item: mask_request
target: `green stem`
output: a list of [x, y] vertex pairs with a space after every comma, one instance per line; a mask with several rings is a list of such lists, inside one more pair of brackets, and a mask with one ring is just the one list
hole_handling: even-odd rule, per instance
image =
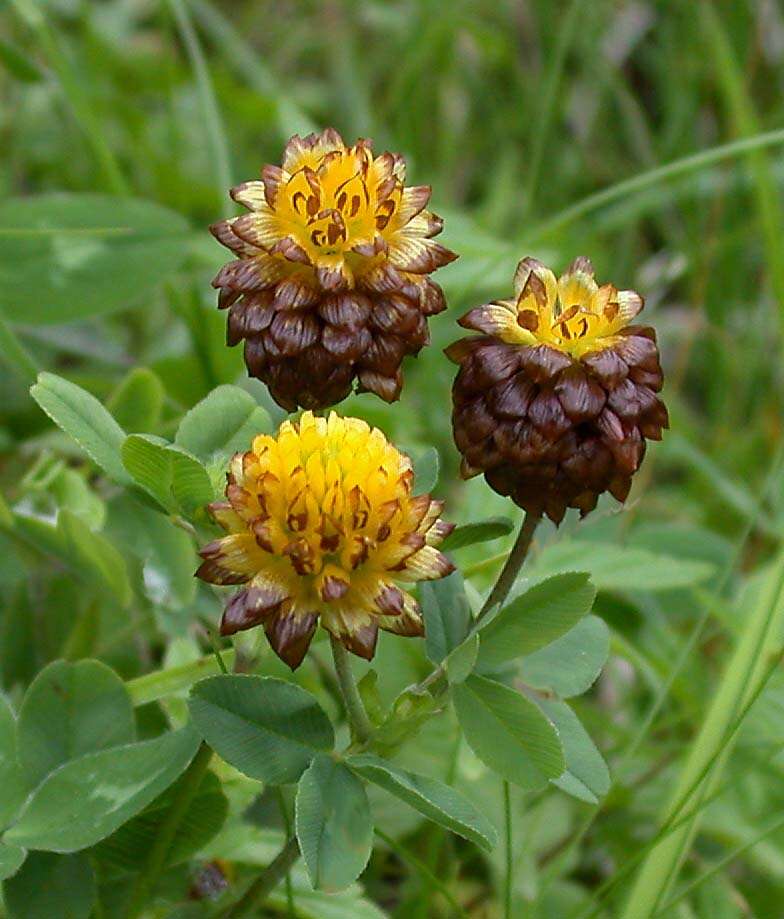
[[223, 659], [221, 651], [215, 634], [210, 628], [208, 631], [210, 642], [212, 646], [214, 657], [221, 673], [224, 675], [228, 674], [228, 669]]
[[330, 634], [330, 640], [335, 668], [348, 719], [353, 737], [360, 743], [365, 743], [369, 738], [372, 732], [372, 726], [361, 699], [351, 667], [349, 654], [340, 641]]
[[299, 856], [300, 852], [296, 837], [291, 837], [286, 843], [277, 856], [250, 886], [242, 897], [235, 903], [219, 914], [215, 919], [236, 919], [247, 914], [250, 910], [259, 905], [269, 895], [288, 872]]
[[[287, 838], [291, 837], [292, 833], [292, 827], [284, 794], [282, 789], [279, 785], [276, 790], [279, 808], [285, 831]], [[290, 871], [287, 871], [285, 877], [285, 884], [287, 903], [287, 910], [289, 919], [296, 919], [296, 913], [291, 875]]]
[[[220, 669], [214, 656], [211, 654], [194, 662], [150, 673], [127, 681], [126, 686], [134, 706], [138, 707], [161, 699], [187, 689], [199, 679], [219, 673]], [[227, 649], [222, 655], [226, 668], [232, 668], [235, 656], [235, 649]]]
[[504, 889], [505, 919], [512, 919], [513, 860], [513, 846], [510, 785], [508, 781], [504, 780], [503, 786], [505, 833], [505, 884]]
[[178, 830], [201, 785], [208, 768], [212, 755], [212, 749], [203, 742], [180, 782], [176, 796], [157, 833], [142, 870], [135, 884], [128, 909], [125, 914], [127, 919], [136, 919], [147, 906], [147, 901], [162, 873]]
[[502, 605], [514, 584], [521, 568], [528, 554], [536, 528], [542, 517], [527, 512], [525, 516], [516, 540], [500, 574], [477, 617], [477, 624], [483, 620], [496, 606]]

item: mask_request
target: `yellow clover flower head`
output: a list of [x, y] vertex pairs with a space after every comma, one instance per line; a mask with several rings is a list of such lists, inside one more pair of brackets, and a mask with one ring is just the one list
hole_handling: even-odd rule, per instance
[[335, 130], [289, 139], [281, 166], [265, 165], [259, 181], [248, 181], [230, 190], [234, 200], [250, 210], [248, 214], [219, 222], [210, 229], [238, 258], [222, 267], [212, 284], [220, 290], [219, 307], [229, 307], [228, 341], [231, 346], [245, 340], [245, 358], [249, 374], [265, 381], [276, 401], [286, 409], [328, 407], [348, 395], [356, 379], [361, 390], [372, 391], [387, 401], [398, 399], [402, 385], [401, 363], [404, 355], [417, 353], [429, 340], [427, 317], [446, 308], [442, 291], [427, 275], [457, 257], [432, 238], [442, 231], [442, 219], [425, 209], [431, 194], [430, 186], [405, 187], [405, 163], [400, 155], [386, 152], [374, 157], [369, 140], [361, 139], [348, 148]]
[[419, 605], [407, 590], [416, 581], [446, 577], [454, 568], [437, 547], [453, 527], [439, 519], [444, 503], [425, 495], [414, 496], [411, 460], [390, 444], [382, 432], [360, 420], [331, 413], [327, 419], [305, 412], [298, 422], [283, 422], [276, 436], [258, 435], [248, 452], [235, 455], [230, 465], [225, 502], [210, 505], [212, 516], [228, 534], [201, 549], [203, 561], [196, 576], [216, 585], [243, 584], [243, 589], [229, 599], [222, 618], [221, 633], [227, 635], [262, 624], [274, 650], [293, 670], [301, 663], [319, 622], [349, 650], [369, 660], [374, 656], [379, 628], [405, 636], [423, 635], [423, 622]]

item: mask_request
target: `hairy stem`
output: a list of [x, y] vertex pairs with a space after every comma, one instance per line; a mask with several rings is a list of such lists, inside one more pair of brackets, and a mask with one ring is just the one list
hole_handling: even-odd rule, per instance
[[250, 886], [242, 897], [235, 903], [219, 914], [218, 919], [236, 919], [247, 914], [261, 903], [275, 888], [287, 873], [300, 855], [299, 845], [296, 837], [291, 836], [277, 856]]
[[510, 783], [504, 779], [503, 787], [505, 830], [505, 884], [504, 889], [505, 919], [512, 919], [513, 860], [513, 846], [512, 825]]
[[481, 622], [489, 613], [492, 609], [504, 602], [516, 580], [520, 570], [528, 554], [536, 528], [541, 518], [537, 515], [527, 513], [524, 519], [514, 545], [498, 578], [477, 617], [477, 623]]
[[[199, 679], [218, 673], [220, 669], [212, 653], [193, 662], [152, 672], [125, 682], [134, 706], [138, 707], [187, 689]], [[222, 653], [222, 659], [227, 669], [232, 667], [236, 656], [234, 649], [228, 649]]]
[[349, 653], [337, 638], [330, 636], [333, 658], [340, 688], [353, 737], [360, 743], [367, 742], [372, 732], [372, 726], [362, 702], [350, 664]]
[[134, 919], [146, 908], [148, 899], [164, 868], [178, 830], [203, 780], [212, 756], [212, 749], [203, 742], [184, 775], [175, 798], [159, 829], [140, 874], [136, 882], [126, 914], [126, 919]]
[[[277, 794], [278, 803], [287, 838], [292, 837], [292, 828], [284, 793], [282, 788], [279, 785], [276, 790]], [[296, 919], [296, 911], [294, 901], [293, 888], [291, 875], [288, 870], [285, 875], [285, 884], [287, 903], [287, 911], [288, 919]]]

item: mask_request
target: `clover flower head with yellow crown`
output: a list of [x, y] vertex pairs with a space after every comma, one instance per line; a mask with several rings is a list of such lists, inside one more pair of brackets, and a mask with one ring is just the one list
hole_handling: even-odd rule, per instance
[[426, 494], [414, 496], [412, 463], [378, 431], [357, 418], [343, 418], [332, 412], [326, 419], [305, 411], [298, 422], [283, 422], [276, 436], [258, 435], [249, 451], [237, 454], [231, 462], [225, 501], [210, 506], [212, 516], [228, 534], [201, 549], [204, 560], [196, 575], [217, 585], [244, 585], [227, 603], [220, 628], [224, 636], [262, 624], [274, 651], [293, 669], [301, 663], [319, 622], [352, 652], [369, 660], [374, 656], [379, 629], [407, 636], [423, 635], [423, 622], [419, 605], [409, 591], [417, 581], [445, 577], [454, 567], [437, 547], [453, 527], [439, 519], [443, 504]]
[[605, 490], [623, 502], [644, 455], [647, 439], [659, 440], [668, 424], [667, 410], [658, 396], [663, 379], [654, 329], [632, 323], [644, 304], [637, 292], [597, 284], [590, 259], [577, 257], [559, 279], [538, 260], [528, 257], [521, 260], [514, 276], [514, 298], [494, 301], [472, 309], [459, 321], [462, 326], [482, 334], [458, 340], [446, 352], [460, 368], [453, 387], [453, 428], [465, 478], [482, 473], [492, 488], [535, 515], [545, 514], [558, 524], [569, 506], [588, 514]]
[[442, 230], [442, 220], [425, 208], [431, 195], [430, 186], [405, 186], [405, 162], [400, 155], [386, 152], [374, 157], [370, 140], [361, 139], [347, 147], [337, 132], [329, 129], [303, 138], [295, 134], [286, 145], [281, 166], [267, 165], [262, 169], [261, 180], [246, 182], [231, 190], [233, 199], [250, 210], [247, 214], [215, 223], [211, 232], [238, 257], [220, 270], [213, 283], [220, 289], [219, 306], [229, 309], [228, 344], [245, 343], [245, 358], [249, 373], [265, 382], [277, 402], [286, 409], [328, 407], [348, 395], [354, 383], [390, 402], [398, 398], [402, 387], [401, 361], [430, 342], [426, 318], [445, 309], [443, 293], [428, 275], [457, 256], [432, 239]]

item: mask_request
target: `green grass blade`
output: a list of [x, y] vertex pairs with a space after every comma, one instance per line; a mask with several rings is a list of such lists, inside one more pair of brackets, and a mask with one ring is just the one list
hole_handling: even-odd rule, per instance
[[118, 195], [128, 195], [129, 187], [101, 127], [101, 120], [96, 115], [84, 90], [79, 76], [65, 53], [57, 36], [50, 27], [41, 9], [25, 0], [12, 0], [12, 4], [20, 18], [24, 20], [34, 33], [41, 49], [57, 78], [67, 101], [79, 126], [87, 139], [104, 174], [107, 189]]
[[[784, 616], [784, 551], [780, 551], [759, 601], [747, 621], [707, 712], [701, 729], [692, 744], [673, 796], [664, 816], [665, 821], [669, 820], [695, 798], [711, 791], [718, 780], [731, 748], [727, 733], [737, 714], [758, 689], [764, 677], [767, 662], [777, 646]], [[698, 826], [697, 814], [692, 820], [659, 844], [647, 857], [636, 879], [621, 919], [650, 919], [662, 898], [666, 895]], [[699, 778], [714, 758], [716, 762], [703, 781]]]
[[[738, 777], [702, 793], [694, 806], [683, 813], [684, 806], [723, 755], [723, 749], [719, 749], [713, 757], [707, 761], [681, 796], [680, 801], [675, 804], [669, 817], [651, 839], [624, 862], [619, 869], [599, 886], [592, 895], [592, 906], [579, 914], [579, 919], [594, 919], [599, 914], [610, 891], [623, 881], [640, 862], [661, 842], [699, 817], [708, 805], [738, 783]], [[774, 658], [756, 689], [725, 734], [724, 743], [728, 746], [732, 744], [746, 716], [755, 704], [778, 668], [784, 655], [784, 648]], [[779, 747], [770, 757], [781, 751]]]
[[426, 883], [442, 894], [458, 919], [467, 919], [467, 914], [454, 897], [449, 889], [437, 875], [417, 856], [406, 847], [398, 842], [378, 827], [375, 827], [374, 832], [394, 852], [415, 871]]
[[179, 33], [192, 67], [204, 120], [205, 129], [214, 164], [216, 187], [219, 202], [224, 202], [232, 183], [229, 151], [226, 131], [222, 121], [207, 63], [191, 19], [186, 0], [169, 0]]
[[[756, 111], [737, 61], [733, 47], [722, 20], [711, 2], [704, 0], [701, 7], [706, 56], [711, 57], [719, 86], [736, 134], [748, 138], [758, 133], [760, 126]], [[766, 153], [760, 148], [749, 153], [748, 160], [754, 183], [755, 198], [762, 232], [767, 266], [774, 295], [778, 303], [780, 321], [784, 329], [784, 254], [781, 243], [784, 236], [784, 215], [782, 211], [780, 195]]]
[[538, 117], [532, 121], [530, 139], [530, 160], [528, 166], [528, 180], [524, 203], [528, 210], [532, 210], [544, 153], [555, 115], [557, 98], [563, 75], [567, 54], [576, 34], [581, 11], [585, 0], [572, 0], [568, 9], [561, 18], [561, 23], [552, 60], [547, 74]]
[[[619, 785], [625, 768], [650, 732], [669, 695], [676, 680], [694, 651], [711, 618], [712, 608], [720, 599], [739, 563], [749, 539], [763, 511], [765, 503], [772, 495], [784, 463], [784, 445], [772, 460], [754, 512], [748, 519], [734, 546], [731, 558], [718, 582], [704, 604], [703, 612], [694, 625], [665, 679], [660, 680], [640, 652], [617, 632], [613, 634], [613, 641], [623, 655], [633, 662], [654, 692], [654, 699], [623, 755], [620, 764], [616, 769], [611, 791]], [[566, 859], [576, 851], [601, 812], [605, 802], [611, 798], [609, 792], [604, 801], [587, 816], [573, 836], [564, 853]], [[645, 847], [624, 863], [607, 884], [607, 890], [627, 875], [646, 853]], [[594, 899], [601, 899], [605, 889], [604, 885], [594, 893]], [[556, 871], [552, 871], [543, 888], [545, 890]], [[661, 833], [668, 824], [664, 824]]]
[[784, 826], [784, 817], [780, 816], [767, 824], [765, 828], [750, 840], [728, 853], [670, 898], [664, 904], [654, 915], [661, 916], [669, 915], [669, 911], [678, 903], [691, 894], [703, 884], [718, 873], [744, 853], [748, 851], [765, 838]]
[[537, 241], [558, 231], [593, 212], [632, 195], [688, 174], [709, 168], [727, 160], [770, 147], [784, 145], [784, 129], [779, 129], [707, 149], [629, 178], [590, 195], [563, 210], [533, 229], [528, 239]]
[[282, 92], [274, 76], [259, 57], [258, 53], [252, 48], [229, 20], [208, 0], [190, 0], [193, 13], [202, 30], [213, 39], [216, 49], [222, 53], [228, 65], [255, 90], [275, 103], [277, 107], [278, 130], [282, 141], [295, 133], [305, 134], [318, 130], [318, 126], [291, 98], [289, 94]]
[[0, 316], [0, 359], [15, 373], [25, 386], [29, 388], [36, 382], [39, 370], [35, 362], [10, 326]]

